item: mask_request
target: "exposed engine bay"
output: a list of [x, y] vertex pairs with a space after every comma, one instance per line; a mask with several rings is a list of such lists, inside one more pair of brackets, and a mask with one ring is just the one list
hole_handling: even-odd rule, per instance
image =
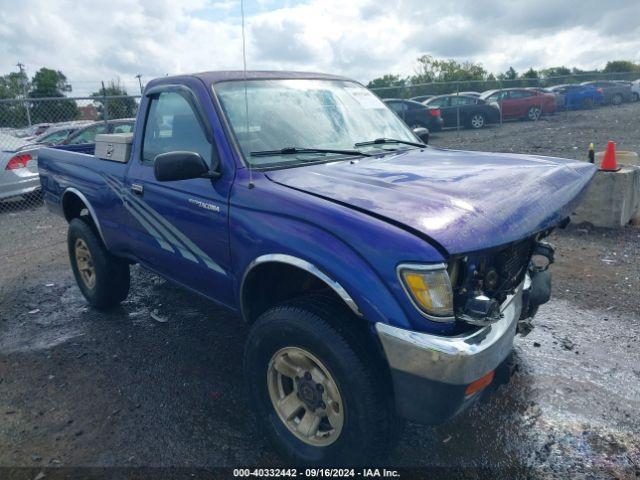
[[553, 229], [549, 229], [523, 240], [489, 250], [465, 255], [450, 262], [448, 269], [454, 293], [454, 311], [456, 319], [477, 326], [485, 326], [495, 322], [501, 318], [501, 305], [523, 284], [523, 303], [518, 333], [526, 334], [531, 328], [530, 320], [537, 312], [539, 305], [546, 303], [550, 299], [551, 287], [551, 278], [548, 268], [554, 261], [554, 249], [552, 245], [541, 240], [550, 234]]

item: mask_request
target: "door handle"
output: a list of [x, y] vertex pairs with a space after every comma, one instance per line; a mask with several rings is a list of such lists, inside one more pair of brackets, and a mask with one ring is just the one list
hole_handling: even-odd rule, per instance
[[133, 183], [132, 185], [131, 183], [131, 189], [133, 192], [134, 193], [138, 195], [143, 195], [144, 190], [143, 185]]

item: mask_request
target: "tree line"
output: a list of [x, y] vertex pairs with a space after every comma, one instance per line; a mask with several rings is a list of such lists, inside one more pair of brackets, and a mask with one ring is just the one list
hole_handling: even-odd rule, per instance
[[626, 79], [640, 77], [640, 64], [625, 60], [608, 61], [602, 70], [584, 70], [574, 67], [558, 66], [537, 70], [533, 68], [520, 72], [511, 67], [503, 72], [496, 73], [488, 72], [481, 63], [467, 62], [459, 62], [453, 59], [439, 59], [429, 55], [422, 55], [416, 59], [415, 74], [404, 77], [392, 74], [386, 74], [370, 81], [366, 87], [373, 89], [381, 89], [380, 94], [385, 97], [401, 97], [425, 94], [438, 94], [451, 93], [452, 86], [442, 84], [448, 82], [456, 82], [460, 90], [476, 90], [480, 91], [504, 87], [522, 87], [539, 85], [581, 82], [607, 74], [614, 78]]
[[[72, 88], [65, 75], [61, 71], [42, 67], [30, 79], [23, 71], [10, 73], [0, 76], [0, 100], [24, 100], [20, 102], [0, 102], [0, 127], [23, 127], [28, 124], [28, 115], [32, 124], [69, 121], [79, 119], [80, 111], [76, 101], [67, 97]], [[93, 102], [96, 107], [98, 118], [122, 118], [135, 116], [137, 109], [137, 102], [132, 98], [126, 98], [104, 102], [101, 97], [128, 95], [126, 89], [117, 81], [112, 80], [104, 87], [89, 96], [97, 98]], [[50, 100], [37, 100], [45, 98]]]

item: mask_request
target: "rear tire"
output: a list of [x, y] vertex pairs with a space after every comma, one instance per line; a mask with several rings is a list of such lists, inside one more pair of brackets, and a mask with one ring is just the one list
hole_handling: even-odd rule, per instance
[[594, 104], [593, 100], [590, 98], [584, 98], [581, 103], [581, 107], [584, 109], [592, 109], [594, 105]]
[[[390, 395], [391, 389], [377, 356], [363, 342], [365, 331], [355, 333], [350, 325], [353, 320], [345, 309], [328, 299], [306, 296], [270, 309], [261, 315], [251, 329], [245, 348], [244, 368], [250, 399], [260, 423], [281, 455], [289, 462], [299, 465], [362, 465], [373, 458], [379, 462], [382, 454], [390, 450], [390, 443], [396, 432]], [[302, 422], [315, 416], [322, 417], [314, 430], [307, 430]], [[335, 387], [317, 386], [318, 379], [330, 378]], [[301, 435], [299, 428], [305, 432], [314, 431], [310, 436]], [[322, 392], [320, 398], [313, 398], [316, 390]], [[280, 376], [278, 382], [272, 382], [273, 375]], [[281, 376], [281, 369], [290, 373]], [[312, 377], [305, 372], [315, 372]], [[319, 402], [324, 406], [314, 408]]]
[[538, 121], [542, 114], [542, 110], [540, 106], [533, 106], [528, 109], [526, 118], [530, 121]]
[[106, 309], [116, 306], [127, 297], [130, 286], [130, 279], [129, 264], [124, 260], [110, 254], [97, 234], [91, 223], [80, 218], [73, 218], [69, 225], [67, 242], [70, 261], [76, 281], [82, 293], [90, 305], [98, 309]]
[[640, 101], [640, 94], [636, 92], [633, 92], [632, 94], [632, 98], [633, 102], [637, 102]]
[[621, 94], [614, 94], [611, 100], [611, 104], [616, 106], [622, 104], [623, 102], [623, 98]]

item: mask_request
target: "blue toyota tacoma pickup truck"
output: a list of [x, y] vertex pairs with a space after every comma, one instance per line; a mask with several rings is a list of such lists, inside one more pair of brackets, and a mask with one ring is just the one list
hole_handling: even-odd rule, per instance
[[452, 417], [497, 382], [506, 365], [518, 327], [525, 326], [549, 296], [553, 247], [541, 240], [568, 218], [596, 170], [590, 163], [545, 157], [446, 150], [426, 146], [374, 95], [357, 82], [331, 75], [279, 72], [211, 72], [157, 79], [148, 83], [137, 115], [135, 131], [122, 158], [110, 158], [115, 147], [110, 143], [102, 157], [45, 148], [38, 157], [45, 203], [68, 220], [68, 254], [79, 288], [92, 306], [102, 310], [116, 305], [128, 296], [130, 265], [137, 263], [235, 312], [250, 325], [243, 365], [252, 408], [268, 434], [285, 458], [303, 464], [362, 463], [388, 450], [400, 418], [434, 424]]

